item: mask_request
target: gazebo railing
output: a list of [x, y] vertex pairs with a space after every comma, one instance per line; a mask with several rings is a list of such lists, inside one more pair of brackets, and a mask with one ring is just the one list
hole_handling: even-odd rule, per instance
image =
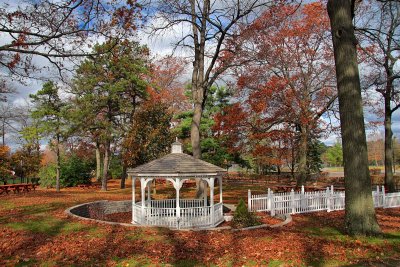
[[134, 222], [142, 225], [161, 226], [180, 229], [213, 226], [223, 221], [223, 208], [222, 203], [215, 204], [213, 207], [209, 206], [200, 206], [204, 204], [203, 200], [180, 200], [180, 218], [177, 217], [177, 212], [175, 203], [171, 204], [174, 200], [151, 200], [151, 206], [145, 206], [142, 214], [142, 210], [141, 201], [133, 205], [135, 214], [134, 215]]
[[[150, 205], [148, 205], [148, 201], [146, 201], [146, 206], [150, 206], [154, 208], [176, 208], [176, 200], [174, 199], [165, 199], [163, 200], [152, 200], [150, 201]], [[200, 199], [180, 199], [179, 202], [179, 206], [182, 208], [201, 207], [204, 205], [204, 200]]]

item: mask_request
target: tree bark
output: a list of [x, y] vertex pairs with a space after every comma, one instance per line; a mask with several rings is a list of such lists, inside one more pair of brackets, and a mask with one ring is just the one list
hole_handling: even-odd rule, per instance
[[122, 168], [123, 168], [121, 180], [120, 187], [121, 189], [125, 189], [126, 185], [127, 171], [127, 167], [125, 163], [124, 162]]
[[101, 167], [101, 157], [100, 146], [99, 142], [96, 142], [96, 148], [95, 153], [96, 151], [96, 180], [99, 182], [102, 176]]
[[[388, 190], [390, 192], [395, 192], [395, 186], [393, 176], [393, 144], [392, 137], [393, 139], [392, 124], [392, 113], [390, 105], [390, 95], [386, 93], [385, 98], [385, 116], [384, 120], [385, 136], [385, 186]], [[388, 88], [390, 85], [388, 81], [388, 83]]]
[[307, 126], [305, 125], [301, 125], [300, 134], [299, 155], [298, 168], [297, 183], [296, 181], [297, 186], [301, 186], [306, 184], [308, 174], [307, 173], [307, 159], [308, 139], [308, 133]]
[[56, 191], [59, 192], [60, 192], [60, 150], [59, 146], [60, 142], [60, 136], [61, 135], [57, 134], [56, 139]]
[[102, 186], [102, 191], [107, 191], [107, 182], [109, 165], [110, 147], [110, 143], [108, 140], [106, 143], [104, 156], [103, 163], [103, 169]]
[[328, 0], [327, 8], [330, 19], [335, 61], [338, 90], [339, 104], [344, 164], [345, 186], [345, 223], [346, 231], [352, 235], [366, 235], [381, 233], [376, 217], [371, 192], [371, 183], [368, 166], [367, 147], [365, 131], [361, 92], [356, 49], [357, 41], [354, 34], [354, 28], [352, 23], [354, 8], [354, 1], [348, 0]]
[[194, 106], [194, 111], [192, 119], [191, 130], [191, 140], [193, 156], [194, 157], [200, 160], [201, 156], [200, 135], [200, 127], [202, 112], [203, 112], [202, 105], [201, 103], [195, 103]]

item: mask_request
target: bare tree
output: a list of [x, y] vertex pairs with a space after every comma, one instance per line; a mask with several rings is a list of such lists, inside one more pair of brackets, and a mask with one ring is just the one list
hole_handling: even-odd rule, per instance
[[136, 28], [139, 11], [139, 6], [133, 1], [118, 0], [114, 1], [96, 0], [63, 0], [59, 1], [43, 0], [35, 1], [23, 0], [17, 6], [4, 3], [0, 5], [0, 35], [2, 41], [0, 47], [0, 70], [7, 75], [11, 74], [19, 78], [40, 76], [40, 72], [44, 71], [37, 62], [44, 58], [49, 63], [47, 69], [57, 69], [59, 75], [69, 68], [65, 62], [65, 58], [73, 59], [90, 55], [90, 47], [92, 43], [107, 39], [111, 36], [115, 39], [123, 39], [132, 33]]
[[392, 140], [393, 136], [392, 127], [392, 116], [394, 112], [400, 108], [400, 89], [398, 85], [400, 78], [400, 71], [395, 66], [400, 60], [398, 52], [400, 51], [400, 3], [392, 1], [381, 2], [377, 1], [365, 1], [361, 7], [363, 11], [363, 14], [356, 29], [360, 36], [360, 43], [364, 53], [367, 57], [367, 61], [371, 70], [366, 76], [369, 89], [373, 89], [381, 95], [383, 99], [385, 138], [385, 185], [390, 192], [395, 192], [395, 187], [393, 176], [393, 147]]
[[187, 1], [181, 0], [161, 0], [153, 2], [157, 8], [155, 15], [156, 20], [159, 24], [153, 27], [154, 32], [170, 29], [178, 25], [182, 25], [183, 35], [175, 44], [177, 48], [178, 46], [189, 49], [192, 53], [193, 70], [192, 73], [191, 86], [194, 109], [193, 118], [191, 128], [191, 142], [193, 151], [193, 155], [196, 159], [201, 157], [200, 139], [200, 132], [199, 130], [201, 117], [207, 97], [209, 89], [217, 80], [221, 74], [231, 66], [229, 58], [223, 56], [231, 52], [226, 42], [238, 33], [238, 28], [241, 23], [248, 23], [258, 16], [255, 15], [266, 7], [272, 5], [278, 1], [264, 0], [245, 0], [241, 1], [233, 0], [191, 0]]

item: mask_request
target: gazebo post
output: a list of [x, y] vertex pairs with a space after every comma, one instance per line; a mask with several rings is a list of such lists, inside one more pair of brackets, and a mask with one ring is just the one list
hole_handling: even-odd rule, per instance
[[174, 187], [176, 190], [176, 210], [177, 226], [178, 230], [180, 228], [179, 224], [180, 220], [180, 191], [181, 183], [179, 179], [180, 178], [176, 178], [174, 183]]
[[130, 176], [132, 180], [132, 223], [135, 223], [135, 186], [136, 178], [134, 178], [134, 177], [130, 175]]
[[222, 176], [220, 176], [218, 177], [219, 187], [220, 201], [221, 204], [223, 202], [222, 193]]
[[214, 222], [214, 182], [215, 178], [210, 178], [209, 181], [210, 185], [209, 183], [210, 189], [210, 200], [211, 216], [211, 223], [213, 226]]
[[141, 178], [140, 180], [141, 184], [141, 223], [144, 219], [145, 215], [145, 189], [146, 183], [145, 178]]
[[207, 184], [208, 184], [206, 180], [201, 180], [204, 184], [204, 207], [207, 207], [207, 196], [208, 198]]
[[148, 182], [147, 181], [148, 186], [147, 184], [147, 195], [148, 205], [152, 206], [150, 205], [151, 203], [151, 187], [150, 189], [151, 181], [150, 183]]

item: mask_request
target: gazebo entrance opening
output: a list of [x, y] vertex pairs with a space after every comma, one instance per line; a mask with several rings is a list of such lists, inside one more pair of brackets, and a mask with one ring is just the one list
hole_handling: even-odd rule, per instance
[[[178, 141], [172, 144], [172, 153], [153, 161], [133, 169], [128, 170], [128, 174], [132, 179], [132, 224], [155, 226], [163, 226], [177, 229], [194, 228], [203, 228], [214, 227], [223, 222], [222, 181], [222, 176], [226, 171], [221, 168], [193, 157], [189, 155], [182, 153], [182, 146]], [[185, 181], [195, 179], [206, 184], [209, 189], [209, 195], [205, 192], [203, 199], [181, 199], [181, 189]], [[172, 183], [175, 190], [175, 199], [167, 199], [157, 200], [151, 199], [151, 184], [154, 179], [163, 179]], [[136, 180], [140, 180], [140, 199], [136, 199], [135, 195], [136, 187], [135, 189]], [[219, 202], [214, 204], [214, 190], [217, 183], [219, 190]]]

